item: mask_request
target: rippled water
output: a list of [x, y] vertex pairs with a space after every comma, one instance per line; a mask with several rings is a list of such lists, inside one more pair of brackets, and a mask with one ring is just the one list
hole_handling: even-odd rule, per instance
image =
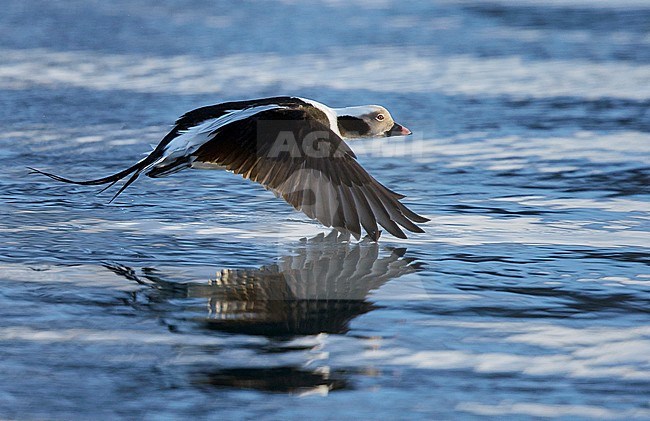
[[[466, 418], [479, 417], [650, 418], [650, 51], [650, 6], [644, 1], [440, 1], [213, 2], [145, 1], [4, 2], [0, 20], [0, 209], [0, 417], [17, 419], [164, 418]], [[423, 234], [401, 241], [385, 235], [379, 244], [347, 242], [302, 216], [261, 188], [226, 173], [186, 171], [165, 179], [141, 179], [111, 205], [110, 195], [28, 174], [27, 165], [81, 179], [111, 173], [131, 164], [159, 140], [179, 114], [197, 106], [227, 99], [296, 94], [337, 106], [380, 102], [415, 133], [409, 138], [353, 142], [362, 164], [383, 183], [408, 196], [405, 203], [430, 219]]]

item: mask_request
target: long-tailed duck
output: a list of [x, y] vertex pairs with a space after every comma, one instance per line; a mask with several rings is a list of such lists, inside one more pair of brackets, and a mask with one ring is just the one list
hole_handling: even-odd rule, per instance
[[410, 135], [409, 130], [395, 122], [385, 107], [374, 105], [339, 108], [331, 108], [315, 101], [296, 97], [273, 97], [269, 98], [223, 103], [199, 108], [188, 112], [177, 120], [174, 127], [150, 153], [131, 167], [109, 176], [86, 181], [76, 181], [31, 168], [35, 172], [63, 182], [84, 185], [97, 185], [108, 184], [107, 189], [120, 180], [130, 176], [114, 196], [111, 202], [143, 173], [153, 178], [166, 176], [186, 168], [221, 168], [261, 184], [302, 212], [326, 226], [360, 237], [362, 227], [375, 242], [380, 236], [378, 224], [396, 237], [407, 238], [400, 226], [411, 232], [424, 232], [414, 223], [423, 223], [429, 220], [413, 212], [399, 201], [405, 196], [392, 191], [380, 183], [361, 167], [354, 153], [343, 139]]

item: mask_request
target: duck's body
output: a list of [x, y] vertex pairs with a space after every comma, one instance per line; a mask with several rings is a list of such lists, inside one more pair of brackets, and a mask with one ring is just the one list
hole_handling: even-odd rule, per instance
[[372, 239], [377, 240], [380, 234], [378, 224], [397, 237], [407, 238], [399, 226], [413, 232], [423, 232], [414, 222], [422, 223], [429, 220], [414, 213], [398, 201], [404, 197], [383, 186], [361, 167], [352, 151], [343, 139], [411, 134], [407, 129], [394, 122], [386, 109], [379, 106], [368, 106], [333, 109], [315, 101], [294, 97], [275, 97], [224, 103], [195, 109], [180, 117], [173, 128], [161, 141], [150, 154], [132, 166], [111, 176], [85, 181], [75, 181], [37, 170], [33, 170], [59, 181], [85, 185], [114, 184], [123, 178], [130, 177], [113, 198], [114, 199], [142, 173], [154, 178], [168, 175], [186, 168], [222, 168], [259, 183], [287, 201], [297, 209], [326, 226], [349, 232], [359, 239], [362, 227]]

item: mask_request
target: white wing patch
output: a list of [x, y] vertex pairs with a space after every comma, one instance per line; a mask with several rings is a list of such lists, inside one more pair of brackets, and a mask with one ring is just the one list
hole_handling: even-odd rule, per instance
[[206, 120], [199, 124], [179, 132], [180, 134], [167, 145], [164, 150], [164, 155], [151, 165], [151, 167], [164, 166], [172, 162], [181, 157], [185, 157], [190, 155], [197, 151], [200, 147], [213, 138], [214, 132], [228, 124], [248, 118], [258, 113], [269, 110], [287, 108], [276, 105], [267, 105], [263, 106], [252, 107], [241, 110], [230, 110], [225, 114], [217, 118]]

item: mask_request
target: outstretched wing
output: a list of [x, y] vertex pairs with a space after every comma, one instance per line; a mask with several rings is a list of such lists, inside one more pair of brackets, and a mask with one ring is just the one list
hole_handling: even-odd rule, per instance
[[379, 236], [378, 224], [396, 237], [407, 238], [400, 226], [412, 232], [424, 232], [414, 222], [422, 223], [429, 220], [414, 213], [399, 201], [403, 196], [391, 191], [380, 183], [361, 167], [349, 146], [324, 123], [322, 118], [309, 108], [288, 108], [279, 107], [259, 112], [216, 128], [207, 141], [198, 147], [190, 156], [193, 163], [214, 164], [261, 184], [281, 197], [297, 209], [326, 226], [349, 232], [359, 239], [362, 227], [375, 241]]

